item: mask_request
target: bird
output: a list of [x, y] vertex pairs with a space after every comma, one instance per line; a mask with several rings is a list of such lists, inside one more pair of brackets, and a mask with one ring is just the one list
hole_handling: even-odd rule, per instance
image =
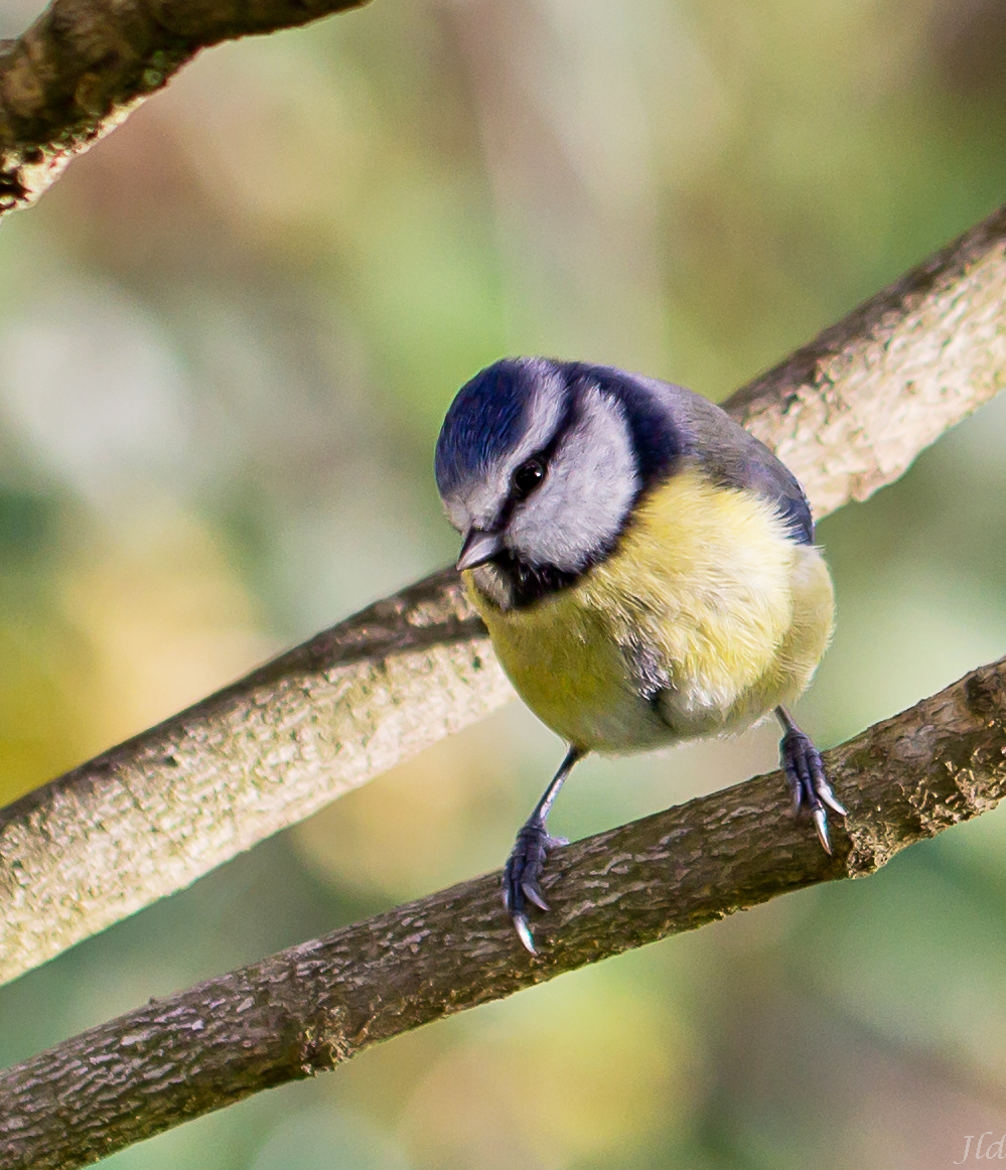
[[808, 812], [824, 850], [831, 853], [826, 809], [845, 817], [812, 739], [795, 724], [788, 707], [806, 688], [833, 634], [834, 595], [830, 572], [815, 539], [811, 509], [800, 483], [771, 450], [709, 400], [681, 386], [608, 366], [538, 357], [497, 360], [460, 388], [447, 411], [436, 445], [434, 474], [446, 516], [462, 538], [457, 568], [506, 674], [529, 708], [569, 745], [561, 765], [518, 834], [503, 873], [503, 902], [521, 942], [532, 955], [537, 953], [530, 913], [549, 910], [540, 885], [548, 853], [563, 841], [549, 834], [546, 818], [573, 766], [589, 753], [622, 754], [741, 730], [774, 713], [782, 727], [780, 757], [795, 815]]

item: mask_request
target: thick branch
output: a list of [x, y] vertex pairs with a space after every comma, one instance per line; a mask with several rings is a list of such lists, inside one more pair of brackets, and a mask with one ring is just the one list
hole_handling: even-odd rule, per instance
[[922, 449], [1006, 386], [1006, 205], [780, 363], [736, 393], [726, 404], [736, 418], [772, 448], [806, 486], [818, 518], [852, 500], [861, 501], [902, 476]]
[[791, 823], [781, 774], [767, 775], [554, 852], [543, 886], [553, 909], [535, 929], [543, 954], [533, 960], [524, 952], [499, 904], [499, 873], [465, 883], [135, 1010], [23, 1063], [0, 1076], [0, 1161], [7, 1170], [60, 1170], [85, 1164], [145, 1137], [262, 1089], [327, 1070], [381, 1040], [609, 956], [819, 882], [871, 874], [901, 849], [992, 808], [1006, 791], [1006, 659], [1001, 659], [827, 754], [827, 768], [851, 815], [835, 827], [836, 856], [826, 858], [804, 826]]
[[481, 622], [468, 606], [454, 571], [445, 571], [319, 635], [193, 707], [30, 794], [0, 812], [0, 894], [5, 910], [0, 949], [0, 971], [9, 979], [164, 894], [189, 884], [196, 877], [449, 733], [478, 718], [512, 694], [489, 650]]
[[365, 0], [56, 0], [17, 41], [0, 42], [0, 215], [31, 204], [56, 180], [72, 156], [82, 152], [121, 123], [134, 107], [165, 85], [174, 73], [203, 49], [228, 39], [305, 24], [320, 17], [360, 5]]
[[[0, 980], [10, 979], [154, 900], [185, 886], [214, 867], [442, 737], [489, 713], [511, 695], [480, 626], [447, 570], [355, 616], [208, 699], [67, 774], [0, 812], [0, 896], [6, 909], [0, 940]], [[1006, 207], [738, 394], [727, 407], [781, 453], [802, 478], [819, 515], [898, 477], [919, 450], [997, 391], [1006, 380]]]

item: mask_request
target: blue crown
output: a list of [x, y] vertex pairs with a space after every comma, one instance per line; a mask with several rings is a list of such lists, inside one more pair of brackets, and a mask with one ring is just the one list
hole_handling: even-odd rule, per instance
[[524, 431], [526, 406], [533, 386], [552, 365], [542, 359], [511, 359], [502, 359], [483, 370], [461, 388], [446, 415], [437, 444], [435, 460], [435, 474], [440, 495], [446, 495], [463, 482], [477, 477], [516, 445]]

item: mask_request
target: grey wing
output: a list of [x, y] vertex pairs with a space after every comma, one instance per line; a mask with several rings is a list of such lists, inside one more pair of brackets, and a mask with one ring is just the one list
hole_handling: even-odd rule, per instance
[[675, 418], [679, 428], [691, 441], [690, 454], [697, 459], [714, 481], [723, 485], [750, 490], [774, 504], [798, 543], [813, 544], [814, 526], [809, 503], [798, 480], [771, 450], [732, 419], [718, 406], [682, 387], [647, 379], [652, 391], [664, 401], [665, 406]]
[[798, 543], [812, 544], [814, 539], [814, 525], [809, 503], [798, 481], [785, 465], [757, 440], [754, 441], [764, 454], [762, 459], [752, 458], [736, 478], [727, 477], [726, 482], [740, 486], [746, 486], [775, 504], [780, 515], [785, 520]]
[[645, 487], [667, 475], [681, 457], [697, 460], [713, 481], [726, 486], [750, 490], [772, 503], [787, 524], [795, 542], [813, 544], [813, 523], [809, 504], [799, 482], [772, 451], [727, 415], [720, 407], [688, 389], [656, 379], [608, 367], [569, 362], [567, 369], [572, 377], [586, 376], [619, 395], [630, 407], [628, 414], [640, 474]]

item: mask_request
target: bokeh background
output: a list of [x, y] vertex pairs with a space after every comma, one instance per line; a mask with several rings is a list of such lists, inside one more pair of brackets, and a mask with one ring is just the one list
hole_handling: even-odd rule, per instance
[[[705, 0], [431, 0], [373, 5], [303, 30], [218, 48], [202, 57], [0, 233], [0, 797], [6, 801], [200, 697], [269, 656], [449, 560], [456, 547], [432, 485], [430, 452], [455, 387], [500, 354], [537, 352], [596, 360], [673, 378], [719, 399], [990, 211], [1006, 197], [1006, 15], [999, 0], [773, 0], [756, 6]], [[415, 1167], [550, 1170], [952, 1166], [969, 1134], [1006, 1132], [1006, 817], [995, 813], [906, 853], [875, 879], [804, 892], [391, 1042], [321, 1080], [272, 1091], [107, 1160], [113, 1170], [410, 1170]], [[201, 881], [0, 991], [0, 1059], [8, 1064], [143, 1001], [499, 864], [562, 749], [517, 703]], [[1006, 401], [997, 402], [939, 442], [898, 485], [821, 523], [839, 594], [838, 636], [799, 714], [828, 746], [1000, 655], [1006, 642]], [[727, 742], [582, 766], [558, 805], [554, 830], [578, 837], [774, 766], [776, 733], [766, 728]], [[4, 0], [0, 35], [17, 35], [37, 11], [35, 0]]]

